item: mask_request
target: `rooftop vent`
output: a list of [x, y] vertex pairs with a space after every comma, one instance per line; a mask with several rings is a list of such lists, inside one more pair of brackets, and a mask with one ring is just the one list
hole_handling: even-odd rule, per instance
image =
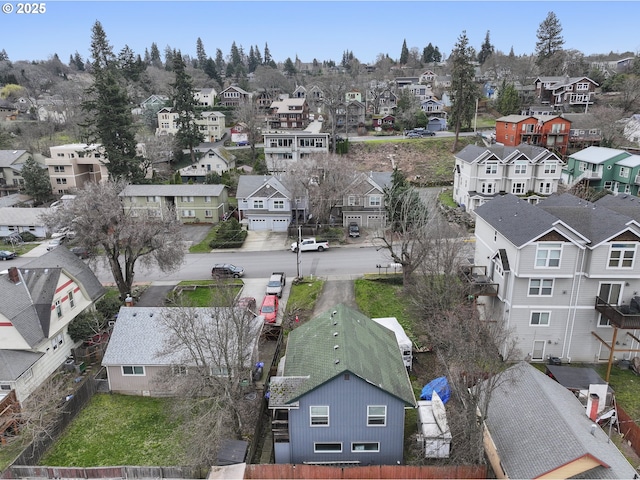
[[339, 348], [339, 345], [335, 344], [337, 345], [334, 345], [333, 349], [334, 347], [334, 351], [335, 350]]
[[340, 362], [339, 358], [338, 360], [337, 358], [334, 362], [334, 364], [339, 364]]
[[338, 335], [338, 332], [334, 332], [333, 335], [335, 337], [339, 336]]

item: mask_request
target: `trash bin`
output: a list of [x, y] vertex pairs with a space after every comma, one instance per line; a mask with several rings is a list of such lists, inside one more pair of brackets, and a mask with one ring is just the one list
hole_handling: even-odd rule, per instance
[[548, 361], [548, 364], [551, 365], [561, 365], [561, 359], [558, 357], [550, 357]]
[[625, 359], [623, 359], [618, 362], [618, 368], [622, 369], [623, 370], [628, 370], [630, 366], [630, 361]]

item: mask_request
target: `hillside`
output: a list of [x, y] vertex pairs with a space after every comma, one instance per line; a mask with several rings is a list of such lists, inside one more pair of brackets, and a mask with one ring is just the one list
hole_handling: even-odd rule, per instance
[[[431, 138], [425, 139], [355, 142], [350, 143], [349, 152], [346, 156], [355, 161], [360, 171], [389, 171], [396, 165], [412, 183], [421, 186], [450, 185], [453, 180], [454, 157], [451, 151], [453, 137], [435, 139]], [[475, 141], [475, 137], [460, 137], [458, 144], [458, 151]]]

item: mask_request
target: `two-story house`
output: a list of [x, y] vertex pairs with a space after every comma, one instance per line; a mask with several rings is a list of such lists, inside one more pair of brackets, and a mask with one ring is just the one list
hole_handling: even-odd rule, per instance
[[469, 145], [455, 155], [453, 200], [470, 213], [499, 194], [510, 193], [533, 203], [557, 191], [561, 176], [563, 162], [556, 154], [544, 148], [531, 145], [521, 145], [514, 147], [495, 145], [489, 147]]
[[577, 108], [582, 111], [586, 110], [588, 106], [593, 104], [593, 99], [596, 89], [599, 85], [593, 80], [587, 77], [572, 77], [564, 76], [560, 77], [548, 76], [541, 76], [534, 81], [535, 89], [535, 93], [538, 99], [542, 104], [551, 106], [562, 111], [569, 111]]
[[507, 146], [515, 146], [524, 143], [544, 147], [554, 151], [561, 155], [565, 155], [567, 151], [569, 133], [571, 125], [571, 121], [560, 116], [540, 115], [510, 115], [501, 117], [496, 120], [496, 141]]
[[[220, 140], [224, 134], [226, 126], [225, 120], [225, 116], [222, 112], [216, 111], [206, 111], [201, 113], [195, 121], [206, 142], [216, 142]], [[175, 111], [172, 107], [164, 107], [157, 112], [158, 126], [156, 130], [156, 136], [169, 135], [175, 135], [178, 131], [178, 121], [179, 113]]]
[[194, 90], [194, 98], [198, 106], [203, 107], [211, 107], [215, 105], [215, 101], [217, 94], [216, 90], [210, 87], [208, 88], [202, 88]]
[[270, 128], [277, 129], [281, 128], [288, 129], [303, 129], [309, 124], [309, 106], [305, 98], [300, 98], [292, 97], [272, 102], [270, 106], [270, 112], [268, 116], [268, 123]]
[[23, 165], [31, 155], [25, 150], [0, 150], [0, 196], [2, 196], [17, 192], [24, 188], [24, 179], [21, 173]]
[[[206, 181], [207, 176], [213, 173], [220, 175], [236, 167], [236, 157], [227, 149], [223, 147], [214, 147], [212, 143], [203, 143], [193, 149], [198, 159], [196, 163], [180, 169], [179, 172], [183, 183], [202, 183]], [[189, 151], [185, 149], [183, 153], [188, 156]]]
[[232, 85], [222, 90], [219, 94], [219, 105], [226, 107], [236, 107], [240, 104], [246, 101], [251, 99], [251, 94], [243, 89], [236, 85]]
[[353, 99], [352, 101], [340, 103], [337, 107], [335, 116], [336, 128], [340, 131], [358, 130], [358, 128], [364, 126], [366, 108], [362, 102]]
[[72, 340], [68, 333], [68, 324], [82, 312], [89, 308], [104, 295], [105, 290], [93, 272], [86, 264], [62, 245], [20, 267], [12, 267], [0, 274], [0, 367], [0, 395], [15, 391], [18, 401], [22, 402], [46, 379], [68, 359], [77, 343]]
[[517, 348], [521, 359], [542, 362], [554, 356], [564, 362], [603, 362], [618, 358], [629, 358], [640, 345], [640, 297], [640, 262], [636, 261], [640, 248], [640, 207], [637, 197], [609, 195], [594, 203], [566, 194], [556, 194], [535, 205], [510, 194], [497, 197], [476, 209], [476, 228], [475, 265], [487, 272], [484, 281], [495, 284], [498, 290], [477, 298], [484, 317], [502, 323], [509, 337], [500, 350], [504, 355], [512, 342]]
[[48, 167], [53, 192], [59, 194], [67, 194], [74, 190], [80, 189], [87, 183], [105, 181], [109, 176], [106, 165], [107, 161], [102, 146], [98, 144], [68, 144], [50, 147], [50, 157], [44, 161]]
[[394, 465], [403, 463], [405, 409], [417, 407], [415, 397], [393, 332], [357, 311], [343, 305], [338, 305], [290, 332], [284, 359], [275, 376], [271, 376], [268, 401], [272, 416], [272, 430], [276, 463], [311, 464]]
[[329, 151], [329, 133], [321, 133], [308, 130], [302, 131], [286, 131], [268, 132], [263, 134], [264, 140], [264, 151], [267, 168], [270, 173], [282, 173], [287, 171], [289, 165], [309, 156], [319, 154], [327, 154]]
[[48, 231], [42, 217], [50, 212], [50, 208], [14, 207], [0, 207], [0, 239], [17, 233], [28, 232], [39, 238], [47, 237]]
[[562, 173], [563, 182], [572, 187], [580, 182], [586, 182], [592, 188], [598, 191], [603, 190], [608, 190], [615, 194], [620, 193], [638, 195], [640, 183], [640, 156], [632, 154], [623, 150], [604, 147], [592, 146], [568, 156], [567, 164]]
[[229, 209], [227, 186], [219, 184], [208, 184], [154, 185], [140, 184], [142, 185], [127, 185], [119, 195], [125, 207], [131, 210], [131, 215], [146, 215], [164, 218], [165, 215], [172, 215], [184, 223], [217, 223]]
[[338, 207], [342, 216], [343, 226], [346, 226], [353, 222], [364, 228], [376, 228], [383, 227], [386, 223], [386, 214], [384, 202], [384, 190], [391, 185], [392, 179], [392, 172], [370, 172], [368, 173], [360, 173], [346, 190], [342, 200]]
[[306, 199], [293, 197], [291, 193], [279, 179], [273, 176], [251, 175], [240, 175], [236, 195], [241, 223], [246, 224], [249, 230], [264, 231], [285, 232], [298, 210], [306, 210]]

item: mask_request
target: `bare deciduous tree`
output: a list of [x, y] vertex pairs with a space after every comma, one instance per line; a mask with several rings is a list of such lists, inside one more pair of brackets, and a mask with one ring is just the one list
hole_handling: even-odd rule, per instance
[[263, 118], [260, 114], [257, 104], [252, 101], [248, 101], [242, 102], [234, 109], [234, 118], [237, 123], [243, 124], [251, 151], [251, 159], [254, 164], [257, 158], [256, 145], [262, 142], [263, 138], [261, 132], [261, 128], [264, 123]]
[[347, 81], [348, 77], [337, 75], [329, 75], [331, 76], [322, 77], [318, 83], [322, 91], [322, 107], [325, 114], [328, 118], [330, 126], [332, 149], [335, 153], [336, 133], [337, 126], [336, 123], [337, 113], [340, 107], [343, 106], [346, 100], [346, 93], [348, 89]]
[[[252, 432], [257, 410], [258, 397], [250, 388], [252, 375], [263, 319], [237, 307], [222, 307], [198, 308], [179, 306], [166, 308], [162, 315], [162, 325], [170, 334], [161, 355], [171, 357], [173, 365], [156, 381], [175, 394], [174, 413], [182, 420], [181, 427], [189, 445], [187, 462], [194, 465], [214, 465], [221, 442], [227, 438], [241, 439]], [[218, 290], [226, 290], [222, 285]]]
[[108, 264], [122, 299], [131, 291], [135, 275], [134, 268], [139, 264], [146, 266], [156, 264], [163, 272], [171, 271], [181, 265], [184, 257], [184, 246], [182, 240], [181, 225], [174, 211], [167, 209], [159, 213], [124, 205], [119, 195], [128, 184], [122, 182], [107, 181], [99, 183], [90, 183], [77, 193], [76, 199], [65, 208], [59, 208], [43, 217], [45, 224], [51, 229], [70, 226], [76, 233], [76, 243], [93, 251], [104, 250], [104, 261]]

